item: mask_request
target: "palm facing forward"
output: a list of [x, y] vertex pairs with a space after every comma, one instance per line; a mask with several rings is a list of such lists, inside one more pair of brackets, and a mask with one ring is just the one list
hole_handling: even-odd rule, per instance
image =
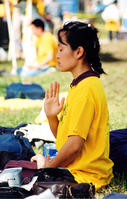
[[56, 82], [50, 84], [50, 88], [46, 90], [45, 98], [44, 107], [45, 112], [47, 116], [48, 117], [52, 117], [57, 116], [57, 113], [58, 115], [61, 111], [64, 103], [65, 98], [62, 98], [61, 102], [59, 102], [59, 92], [60, 84]]

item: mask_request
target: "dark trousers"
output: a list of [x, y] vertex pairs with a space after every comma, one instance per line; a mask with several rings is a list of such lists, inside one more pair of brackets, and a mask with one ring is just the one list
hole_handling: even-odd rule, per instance
[[113, 31], [109, 31], [109, 40], [112, 41], [113, 40], [113, 36], [115, 36], [115, 37], [118, 41], [118, 32]]

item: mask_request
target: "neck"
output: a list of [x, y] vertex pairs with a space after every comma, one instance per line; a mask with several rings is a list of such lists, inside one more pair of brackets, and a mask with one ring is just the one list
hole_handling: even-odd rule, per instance
[[43, 31], [39, 33], [38, 36], [39, 37], [40, 37], [46, 32]]
[[89, 71], [91, 69], [89, 65], [87, 64], [89, 63], [84, 63], [86, 64], [80, 64], [76, 66], [72, 72], [73, 78], [75, 79], [80, 75], [85, 72]]

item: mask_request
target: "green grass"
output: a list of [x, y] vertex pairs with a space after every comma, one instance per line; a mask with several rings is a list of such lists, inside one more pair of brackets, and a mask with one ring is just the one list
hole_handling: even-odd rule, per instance
[[[127, 76], [126, 78], [127, 70], [127, 40], [125, 41], [113, 42], [106, 44], [102, 44], [101, 51], [101, 58], [103, 65], [103, 67], [107, 75], [102, 75], [101, 79], [103, 83], [107, 97], [109, 109], [110, 119], [110, 130], [122, 128], [127, 128]], [[67, 91], [69, 87], [70, 82], [72, 81], [72, 77], [70, 73], [62, 73], [57, 71], [50, 74], [45, 75], [41, 75], [37, 77], [20, 79], [16, 76], [11, 76], [10, 74], [6, 77], [0, 77], [0, 96], [5, 96], [6, 90], [7, 85], [13, 82], [22, 82], [27, 81], [40, 84], [44, 89], [48, 88], [50, 82], [56, 81], [56, 80], [60, 83], [61, 87], [60, 91]], [[33, 109], [28, 109], [8, 111], [8, 110], [4, 111], [0, 111], [0, 126], [13, 127], [23, 122], [28, 124], [29, 122], [34, 123], [34, 120], [41, 110], [38, 108]], [[113, 179], [111, 183], [108, 187], [101, 190], [97, 193], [97, 198], [101, 198], [105, 195], [113, 191], [124, 193], [126, 193], [127, 187], [126, 179], [123, 175], [123, 177], [118, 177]], [[0, 70], [4, 69], [9, 72], [11, 71], [11, 62], [0, 62]], [[22, 60], [18, 60], [18, 65], [20, 65], [24, 62]], [[102, 25], [100, 25], [101, 29], [102, 31]]]

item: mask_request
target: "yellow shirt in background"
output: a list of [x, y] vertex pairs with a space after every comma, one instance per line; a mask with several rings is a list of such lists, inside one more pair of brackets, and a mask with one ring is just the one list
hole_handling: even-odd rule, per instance
[[77, 85], [70, 88], [66, 102], [61, 113], [58, 129], [56, 143], [57, 150], [59, 151], [68, 139], [68, 136], [74, 135], [78, 135], [84, 139], [84, 146], [81, 154], [67, 167], [74, 176], [76, 181], [79, 183], [87, 182], [88, 183], [92, 182], [95, 186], [97, 190], [102, 187], [109, 183], [113, 176], [112, 172], [113, 162], [109, 158], [109, 118], [107, 104], [105, 94], [100, 79], [97, 77], [88, 77], [79, 82]]
[[4, 3], [1, 3], [0, 6], [0, 18], [2, 18], [6, 16], [6, 12]]
[[38, 63], [40, 63], [41, 64], [45, 59], [47, 55], [47, 53], [51, 53], [49, 52], [53, 53], [53, 57], [52, 61], [51, 61], [47, 64], [51, 66], [56, 66], [57, 64], [56, 53], [57, 55], [57, 43], [55, 37], [49, 32], [45, 32], [41, 37], [37, 38], [36, 42], [37, 54], [37, 59]]

